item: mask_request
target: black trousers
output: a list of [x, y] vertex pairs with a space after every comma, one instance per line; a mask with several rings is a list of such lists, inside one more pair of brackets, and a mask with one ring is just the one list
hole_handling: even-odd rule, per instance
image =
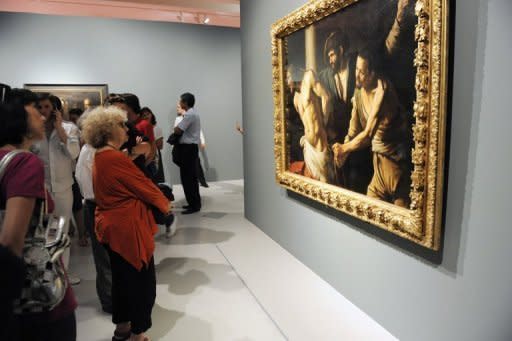
[[156, 174], [154, 178], [154, 179], [156, 182], [157, 183], [163, 183], [165, 182], [165, 178], [163, 166], [163, 162], [161, 153], [160, 149], [157, 149], [158, 156], [159, 156], [157, 173]]
[[10, 329], [7, 334], [2, 340], [17, 341], [76, 341], [76, 323], [75, 314], [74, 312], [56, 321], [49, 322], [44, 319], [35, 319], [31, 316], [16, 315], [9, 321], [2, 321], [2, 323], [8, 323], [8, 328]]
[[197, 170], [197, 172], [198, 180], [201, 185], [201, 186], [208, 187], [205, 177], [203, 169], [201, 163], [200, 158], [198, 157], [196, 166]]
[[154, 304], [156, 296], [156, 281], [154, 261], [152, 257], [147, 267], [144, 267], [139, 271], [130, 264], [119, 254], [111, 250], [107, 245], [103, 244], [109, 253], [112, 273], [112, 309], [113, 307], [112, 320], [114, 324], [127, 322], [131, 322], [131, 330], [133, 334], [139, 334], [148, 330], [152, 325], [151, 314]]
[[190, 209], [201, 209], [201, 201], [199, 189], [197, 166], [199, 159], [198, 151], [199, 151], [197, 144], [178, 144], [174, 146], [173, 155], [173, 160], [180, 168], [180, 177], [184, 189], [184, 193]]
[[110, 259], [107, 251], [98, 240], [95, 231], [95, 213], [96, 205], [93, 201], [85, 200], [84, 207], [84, 224], [90, 236], [94, 263], [96, 270], [96, 290], [103, 310], [107, 312], [112, 311], [112, 300], [111, 296], [112, 288], [112, 276], [111, 272]]

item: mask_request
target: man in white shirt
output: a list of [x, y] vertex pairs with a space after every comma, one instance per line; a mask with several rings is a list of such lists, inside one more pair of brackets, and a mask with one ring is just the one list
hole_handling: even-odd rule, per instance
[[112, 313], [112, 300], [111, 296], [112, 278], [110, 260], [107, 251], [99, 242], [96, 236], [95, 229], [95, 212], [96, 206], [92, 180], [92, 169], [96, 150], [92, 146], [85, 144], [80, 152], [77, 162], [75, 176], [80, 188], [82, 195], [85, 199], [84, 204], [84, 224], [90, 236], [94, 262], [96, 269], [96, 289], [103, 311], [108, 313]]
[[179, 136], [178, 143], [174, 146], [173, 153], [173, 160], [177, 160], [177, 163], [180, 168], [180, 175], [186, 198], [188, 204], [183, 208], [187, 209], [181, 214], [192, 214], [201, 210], [201, 199], [199, 191], [199, 187], [197, 173], [197, 163], [201, 128], [199, 115], [194, 111], [195, 99], [194, 94], [188, 93], [180, 95], [179, 110], [183, 112], [183, 118], [179, 124], [174, 128], [174, 134]]
[[[207, 184], [203, 169], [201, 163], [201, 158], [199, 157], [198, 156], [196, 168], [197, 172], [198, 180], [201, 186], [207, 188], [210, 186]], [[206, 159], [206, 151], [205, 153], [206, 144], [205, 137], [202, 129], [201, 127], [200, 134], [200, 146], [199, 144], [200, 149], [203, 159]], [[174, 127], [177, 127], [179, 123], [183, 120], [183, 115], [184, 111], [178, 110], [177, 117], [175, 118]], [[155, 134], [155, 140], [156, 138], [156, 132]], [[208, 170], [208, 165], [207, 168]]]

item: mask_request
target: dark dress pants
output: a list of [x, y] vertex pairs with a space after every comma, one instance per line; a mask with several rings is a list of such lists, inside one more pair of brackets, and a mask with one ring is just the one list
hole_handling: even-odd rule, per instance
[[148, 264], [143, 266], [140, 271], [127, 261], [119, 254], [111, 250], [108, 245], [102, 244], [109, 253], [112, 271], [112, 298], [113, 306], [112, 323], [117, 324], [131, 321], [131, 332], [134, 334], [139, 334], [147, 331], [152, 325], [151, 315], [156, 296], [156, 276], [153, 256]]
[[112, 299], [111, 295], [112, 287], [112, 276], [109, 256], [108, 253], [96, 237], [95, 228], [95, 214], [96, 204], [90, 200], [85, 200], [84, 209], [84, 224], [91, 238], [91, 244], [94, 262], [96, 270], [96, 289], [102, 308], [105, 312], [112, 313]]
[[177, 144], [175, 147], [179, 159], [180, 175], [186, 199], [191, 210], [197, 210], [201, 209], [201, 200], [199, 191], [199, 187], [197, 169], [197, 164], [199, 159], [198, 148], [198, 144]]

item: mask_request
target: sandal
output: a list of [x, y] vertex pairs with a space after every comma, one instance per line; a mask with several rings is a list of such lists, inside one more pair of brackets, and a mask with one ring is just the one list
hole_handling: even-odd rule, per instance
[[124, 341], [129, 340], [130, 336], [131, 336], [131, 332], [130, 331], [123, 333], [119, 333], [121, 332], [114, 331], [114, 336], [112, 337], [112, 341]]
[[129, 340], [131, 336], [131, 327], [127, 329], [127, 330], [122, 332], [117, 330], [114, 331], [114, 336], [112, 337], [112, 341], [122, 341]]
[[150, 341], [152, 340], [148, 337], [150, 336], [144, 335], [143, 341]]

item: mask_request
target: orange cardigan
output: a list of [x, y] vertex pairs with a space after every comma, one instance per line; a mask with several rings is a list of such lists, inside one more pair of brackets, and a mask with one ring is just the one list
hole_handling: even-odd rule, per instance
[[169, 202], [154, 183], [145, 176], [126, 155], [119, 151], [111, 150], [106, 150], [95, 155], [92, 175], [95, 198], [97, 204], [95, 224], [95, 229], [98, 240], [109, 245], [112, 250], [119, 254], [139, 271], [145, 265], [149, 264], [155, 248], [153, 235], [157, 232], [155, 220], [149, 206], [153, 205], [166, 214]]

